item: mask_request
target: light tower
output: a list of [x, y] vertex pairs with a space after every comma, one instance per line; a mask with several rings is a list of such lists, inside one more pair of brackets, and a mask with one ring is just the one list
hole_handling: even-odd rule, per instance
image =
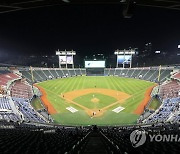
[[136, 54], [135, 49], [131, 49], [127, 50], [123, 49], [125, 50], [121, 50], [117, 49], [118, 50], [115, 50], [114, 54], [117, 55], [117, 59], [116, 68], [120, 67], [118, 66], [122, 64], [124, 69], [126, 63], [127, 65], [128, 63], [130, 69], [132, 66], [132, 55]]
[[61, 51], [58, 49], [56, 52], [57, 57], [58, 55], [59, 61], [59, 68], [63, 68], [61, 67], [65, 65], [66, 68], [68, 68], [68, 65], [71, 65], [73, 69], [74, 67], [74, 60], [73, 59], [75, 54], [76, 56], [76, 52], [72, 50], [70, 51], [65, 51], [67, 50]]

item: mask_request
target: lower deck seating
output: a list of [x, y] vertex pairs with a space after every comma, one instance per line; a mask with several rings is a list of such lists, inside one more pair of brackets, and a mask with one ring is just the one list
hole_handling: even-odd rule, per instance
[[0, 97], [0, 110], [3, 109], [11, 110], [11, 105], [10, 107], [9, 99], [7, 97], [3, 96], [4, 97]]
[[16, 122], [20, 120], [20, 119], [16, 114], [9, 112], [0, 112], [0, 120], [3, 120]]
[[10, 105], [9, 99], [5, 96], [1, 97], [0, 98], [0, 120], [13, 121], [19, 121], [19, 117], [15, 114], [14, 114]]
[[143, 123], [152, 123], [163, 122], [167, 122], [172, 115], [173, 114], [177, 111], [179, 111], [180, 97], [178, 98], [167, 99], [163, 100], [162, 104], [158, 110], [147, 118], [147, 119], [144, 120]]
[[30, 121], [33, 122], [31, 121], [45, 123], [46, 121], [42, 119], [32, 107], [31, 108], [30, 101], [28, 99], [18, 98], [13, 97], [13, 100], [15, 104], [18, 108], [21, 113], [22, 113], [24, 117], [24, 121], [30, 122], [28, 121]]

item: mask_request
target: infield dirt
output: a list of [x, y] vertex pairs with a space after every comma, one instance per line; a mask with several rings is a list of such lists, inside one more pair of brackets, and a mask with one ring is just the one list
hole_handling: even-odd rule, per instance
[[33, 85], [36, 87], [40, 90], [42, 94], [41, 99], [45, 107], [48, 111], [49, 114], [56, 114], [57, 112], [49, 100], [48, 100], [46, 91], [41, 87], [37, 85]]
[[146, 106], [149, 101], [150, 101], [151, 97], [152, 96], [150, 96], [152, 91], [155, 86], [158, 86], [156, 85], [153, 86], [148, 88], [145, 93], [144, 98], [140, 104], [139, 104], [137, 108], [134, 112], [135, 114], [139, 114], [139, 115], [143, 113]]

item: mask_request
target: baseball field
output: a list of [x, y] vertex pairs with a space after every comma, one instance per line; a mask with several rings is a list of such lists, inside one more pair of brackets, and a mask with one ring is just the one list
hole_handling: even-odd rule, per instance
[[42, 95], [41, 100], [47, 108], [52, 117], [56, 123], [67, 125], [111, 125], [132, 124], [136, 123], [137, 119], [143, 111], [145, 106], [150, 99], [150, 94], [153, 87], [157, 84], [150, 82], [137, 79], [126, 78], [111, 76], [99, 76], [95, 77], [85, 76], [79, 77], [73, 77], [51, 80], [45, 81], [34, 85], [40, 89]]

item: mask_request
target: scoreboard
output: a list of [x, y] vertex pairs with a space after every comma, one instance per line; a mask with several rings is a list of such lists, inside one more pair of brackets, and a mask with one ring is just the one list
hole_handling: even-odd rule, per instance
[[105, 68], [105, 61], [85, 61], [85, 68]]
[[105, 61], [106, 60], [95, 60], [97, 61], [93, 60], [85, 60], [86, 75], [89, 76], [100, 76], [104, 75]]

